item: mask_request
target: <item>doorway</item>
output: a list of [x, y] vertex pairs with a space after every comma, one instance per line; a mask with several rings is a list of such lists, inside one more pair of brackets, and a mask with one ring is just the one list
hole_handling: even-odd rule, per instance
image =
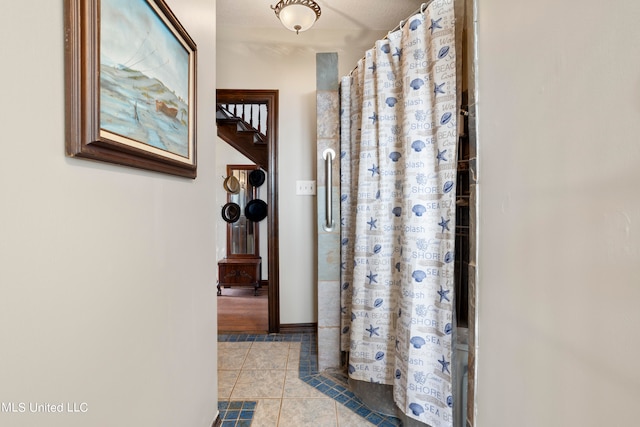
[[218, 333], [246, 333], [263, 334], [268, 332], [268, 280], [261, 280], [268, 275], [268, 270], [264, 264], [268, 261], [267, 251], [261, 243], [267, 239], [267, 223], [263, 221], [266, 215], [266, 205], [259, 191], [265, 182], [265, 172], [256, 164], [227, 164], [225, 179], [223, 186], [227, 192], [226, 202], [221, 213], [226, 223], [226, 257], [218, 262]]
[[[255, 296], [251, 290], [247, 296], [239, 291], [235, 302], [239, 307], [234, 310], [233, 304], [225, 302], [224, 306], [218, 303], [219, 320], [222, 313], [224, 322], [235, 322], [237, 329], [242, 329], [239, 320], [246, 319], [246, 311], [253, 305], [260, 307], [260, 299], [266, 288], [267, 328], [265, 332], [276, 333], [280, 331], [279, 283], [279, 248], [278, 193], [277, 154], [278, 128], [278, 90], [252, 90], [218, 89], [216, 94], [218, 109], [216, 119], [219, 137], [266, 171], [266, 191], [267, 216], [264, 221], [266, 228], [268, 278], [261, 282], [262, 286]], [[230, 114], [228, 105], [258, 107], [258, 125], [252, 126], [249, 116]], [[247, 125], [254, 131], [247, 143]], [[247, 330], [242, 332], [256, 332]]]

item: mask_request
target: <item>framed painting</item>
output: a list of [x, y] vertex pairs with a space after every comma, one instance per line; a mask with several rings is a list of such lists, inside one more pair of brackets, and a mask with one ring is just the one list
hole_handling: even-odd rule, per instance
[[161, 0], [65, 0], [65, 32], [66, 152], [68, 156], [113, 163], [191, 178], [196, 178], [196, 45], [165, 2]]

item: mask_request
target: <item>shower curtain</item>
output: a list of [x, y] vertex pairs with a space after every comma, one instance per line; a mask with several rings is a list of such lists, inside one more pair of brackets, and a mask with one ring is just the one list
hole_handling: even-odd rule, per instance
[[434, 427], [453, 426], [452, 362], [455, 216], [455, 194], [457, 168], [458, 112], [456, 80], [456, 54], [453, 0], [437, 0], [405, 22], [401, 29], [376, 42], [349, 76], [343, 78], [341, 84], [341, 218], [342, 266], [341, 276], [342, 350], [349, 353], [348, 372], [352, 379], [393, 385], [395, 404], [408, 416]]

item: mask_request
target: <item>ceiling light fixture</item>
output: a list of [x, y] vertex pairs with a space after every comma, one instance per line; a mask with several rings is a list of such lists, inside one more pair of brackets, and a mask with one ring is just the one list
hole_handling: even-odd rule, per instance
[[280, 0], [276, 5], [271, 7], [281, 22], [286, 28], [299, 34], [300, 31], [305, 31], [311, 28], [321, 14], [320, 6], [314, 0]]

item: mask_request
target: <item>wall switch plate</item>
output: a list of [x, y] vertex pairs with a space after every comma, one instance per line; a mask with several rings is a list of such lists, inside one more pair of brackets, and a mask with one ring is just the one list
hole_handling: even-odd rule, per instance
[[316, 195], [316, 182], [315, 180], [309, 181], [305, 181], [300, 180], [296, 181], [296, 195]]

